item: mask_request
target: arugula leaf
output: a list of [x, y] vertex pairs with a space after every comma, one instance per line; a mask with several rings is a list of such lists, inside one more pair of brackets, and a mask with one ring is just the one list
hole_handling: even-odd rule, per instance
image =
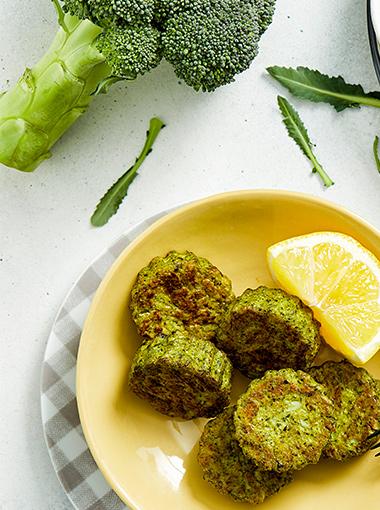
[[147, 136], [145, 144], [139, 156], [136, 160], [133, 166], [128, 169], [111, 187], [100, 200], [91, 218], [91, 222], [93, 226], [104, 226], [108, 221], [117, 211], [120, 205], [127, 194], [129, 187], [137, 175], [138, 170], [145, 159], [149, 155], [152, 150], [152, 146], [162, 128], [165, 127], [164, 123], [158, 118], [152, 118], [150, 121], [149, 131], [147, 131]]
[[315, 102], [322, 102], [330, 104], [339, 112], [347, 108], [358, 107], [362, 105], [380, 108], [380, 92], [375, 92], [365, 93], [361, 85], [348, 84], [341, 76], [333, 77], [323, 74], [316, 70], [312, 70], [305, 67], [290, 68], [274, 66], [267, 68], [268, 73], [288, 89], [291, 93], [297, 97]]
[[378, 148], [379, 144], [379, 138], [377, 135], [374, 140], [373, 147], [373, 151], [376, 164], [378, 172], [380, 173], [380, 160]]
[[287, 129], [289, 135], [297, 144], [308, 159], [312, 162], [313, 168], [313, 172], [319, 174], [325, 186], [328, 187], [334, 184], [334, 183], [324, 170], [316, 158], [312, 150], [313, 145], [310, 139], [306, 128], [297, 112], [291, 104], [284, 97], [278, 96], [278, 105], [283, 117], [283, 122]]

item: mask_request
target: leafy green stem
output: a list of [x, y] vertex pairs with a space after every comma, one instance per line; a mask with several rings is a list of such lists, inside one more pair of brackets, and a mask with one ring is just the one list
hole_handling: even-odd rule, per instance
[[335, 184], [334, 183], [333, 181], [326, 172], [314, 155], [312, 151], [310, 151], [310, 159], [314, 166], [313, 171], [314, 173], [318, 173], [321, 178], [323, 182], [325, 187], [329, 187]]
[[142, 163], [152, 150], [152, 147], [160, 131], [165, 125], [160, 119], [155, 117], [150, 120], [150, 124], [146, 139], [145, 144], [140, 154], [133, 165], [116, 181], [100, 200], [91, 218], [92, 225], [97, 226], [102, 226], [107, 223], [110, 218], [116, 213], [120, 205], [127, 194], [129, 187], [133, 182]]
[[307, 131], [299, 115], [292, 105], [284, 97], [278, 96], [278, 105], [283, 117], [283, 121], [287, 129], [289, 135], [296, 143], [300, 147], [302, 151], [311, 162], [313, 166], [313, 172], [318, 173], [326, 187], [333, 185], [334, 183], [325, 171], [317, 159], [312, 149], [313, 145], [310, 139]]

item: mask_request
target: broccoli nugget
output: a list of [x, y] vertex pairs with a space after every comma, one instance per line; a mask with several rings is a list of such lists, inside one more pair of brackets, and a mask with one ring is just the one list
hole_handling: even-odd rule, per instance
[[319, 332], [320, 324], [313, 316], [312, 310], [304, 304], [298, 297], [292, 296], [280, 289], [269, 288], [262, 286], [254, 290], [248, 289], [230, 306], [225, 314], [218, 330], [216, 343], [219, 348], [225, 351], [232, 361], [234, 366], [249, 378], [260, 377], [267, 369], [279, 369], [283, 368], [306, 369], [310, 367], [319, 350], [321, 343], [321, 337]]
[[213, 340], [223, 312], [234, 298], [230, 280], [205, 258], [199, 257], [188, 251], [181, 253], [172, 250], [164, 257], [156, 257], [144, 268], [140, 271], [132, 291], [130, 307], [133, 319], [141, 336], [145, 340], [154, 338], [162, 334], [166, 335], [183, 328], [196, 338], [207, 340]]
[[261, 503], [268, 497], [274, 494], [292, 480], [292, 473], [280, 473], [259, 470], [253, 461], [245, 456], [234, 436], [235, 432], [233, 416], [235, 407], [229, 407], [221, 414], [207, 423], [200, 439], [198, 455], [198, 461], [203, 471], [203, 478], [207, 481], [222, 494], [228, 495], [238, 502], [247, 502], [255, 504]]
[[282, 472], [301, 469], [307, 465], [317, 463], [325, 446], [329, 439], [333, 424], [331, 416], [333, 412], [333, 404], [326, 394], [324, 388], [309, 375], [301, 371], [295, 371], [291, 369], [284, 369], [277, 371], [267, 371], [263, 378], [252, 381], [246, 393], [239, 398], [234, 418], [235, 420], [236, 437], [244, 454], [253, 460], [260, 469]]
[[345, 360], [340, 362], [328, 361], [318, 367], [311, 368], [309, 372], [316, 381], [324, 385], [328, 395], [334, 403], [334, 412], [335, 428], [323, 452], [324, 456], [340, 460], [345, 460], [365, 453], [376, 442], [376, 438], [370, 442], [367, 437], [380, 427], [380, 394], [378, 381], [373, 378], [364, 368], [358, 368]]
[[140, 397], [149, 401], [156, 410], [168, 416], [189, 419], [200, 417], [213, 417], [224, 409], [230, 402], [232, 366], [227, 356], [210, 342], [191, 338], [185, 333], [178, 331], [167, 337], [159, 338], [144, 343], [136, 353], [133, 360], [129, 376], [129, 385], [133, 392]]

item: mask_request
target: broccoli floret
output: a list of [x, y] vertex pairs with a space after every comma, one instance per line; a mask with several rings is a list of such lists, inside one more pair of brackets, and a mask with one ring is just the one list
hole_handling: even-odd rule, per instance
[[206, 2], [203, 10], [194, 12], [190, 11], [183, 12], [170, 18], [165, 25], [162, 40], [164, 56], [173, 66], [177, 75], [196, 90], [213, 91], [218, 87], [234, 80], [235, 75], [247, 69], [257, 53], [260, 34], [257, 11], [254, 5], [236, 0], [219, 0]]
[[88, 16], [87, 9], [87, 5], [85, 1], [79, 0], [65, 0], [64, 4], [63, 4], [62, 8], [65, 13], [69, 13], [70, 15], [80, 17], [78, 18], [83, 19]]
[[103, 32], [96, 38], [95, 45], [110, 68], [113, 75], [121, 78], [132, 79], [147, 72], [158, 65], [162, 59], [161, 42], [161, 32], [151, 24], [156, 0], [65, 0], [64, 7], [65, 11], [82, 19], [87, 19], [103, 28]]
[[155, 20], [159, 23], [164, 24], [166, 20], [176, 15], [189, 11], [195, 12], [204, 10], [205, 6], [208, 2], [208, 0], [157, 0], [156, 8], [155, 13]]
[[117, 24], [130, 24], [138, 22], [149, 23], [152, 21], [155, 10], [156, 0], [64, 0], [64, 10], [72, 15], [78, 16], [80, 19], [86, 18], [102, 27]]
[[258, 13], [260, 30], [260, 35], [262, 35], [267, 29], [271, 23], [274, 15], [275, 7], [276, 0], [246, 0], [256, 7]]
[[0, 163], [25, 171], [32, 171], [45, 159], [51, 156], [50, 149], [54, 144], [87, 108], [97, 94], [105, 91], [119, 79], [133, 79], [157, 66], [163, 56], [172, 64], [177, 75], [196, 90], [211, 91], [222, 85], [232, 82], [237, 74], [247, 69], [257, 53], [259, 38], [272, 19], [275, 0], [60, 0], [52, 0], [57, 10], [60, 28], [52, 45], [40, 62], [31, 69], [27, 69], [17, 84], [9, 91], [0, 95]]
[[114, 75], [131, 79], [143, 74], [155, 67], [160, 63], [162, 57], [161, 53], [160, 32], [152, 26], [148, 25], [149, 26], [113, 27], [107, 29], [98, 37], [96, 46], [104, 57], [107, 63], [111, 68]]

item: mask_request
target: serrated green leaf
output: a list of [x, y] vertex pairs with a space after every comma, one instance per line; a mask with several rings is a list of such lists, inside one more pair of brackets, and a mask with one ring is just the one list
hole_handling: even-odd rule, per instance
[[305, 155], [311, 162], [313, 166], [313, 172], [319, 174], [325, 186], [328, 187], [334, 184], [334, 183], [324, 170], [316, 158], [313, 152], [313, 145], [309, 137], [307, 130], [298, 113], [285, 97], [278, 96], [278, 105], [283, 117], [283, 122], [287, 130], [289, 135], [297, 144]]
[[145, 144], [139, 156], [136, 160], [134, 165], [127, 170], [111, 187], [100, 200], [91, 218], [92, 225], [97, 227], [105, 225], [109, 220], [117, 211], [128, 192], [130, 186], [136, 177], [138, 170], [145, 159], [152, 150], [152, 146], [161, 130], [166, 125], [158, 118], [152, 118], [150, 121], [150, 125]]
[[267, 68], [268, 73], [283, 85], [295, 96], [304, 99], [315, 102], [322, 102], [330, 104], [339, 112], [347, 108], [358, 107], [361, 105], [372, 106], [380, 108], [380, 92], [375, 92], [365, 93], [361, 85], [348, 84], [341, 76], [333, 77], [323, 74], [316, 70], [312, 70], [305, 67], [290, 68], [275, 66]]
[[375, 161], [377, 168], [377, 169], [380, 174], [380, 160], [378, 148], [379, 144], [379, 138], [377, 135], [374, 140], [373, 146], [373, 150]]
[[286, 127], [289, 134], [301, 149], [306, 156], [310, 159], [310, 152], [311, 142], [307, 131], [305, 126], [302, 121], [298, 113], [290, 103], [284, 97], [278, 96], [278, 105], [283, 116], [283, 121]]

